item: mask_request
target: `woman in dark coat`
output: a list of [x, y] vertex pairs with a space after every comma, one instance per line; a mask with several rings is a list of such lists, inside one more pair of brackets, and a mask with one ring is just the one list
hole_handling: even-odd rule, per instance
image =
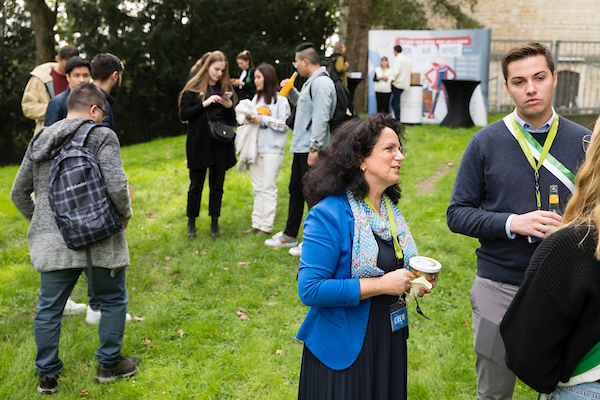
[[256, 91], [256, 86], [254, 83], [254, 78], [255, 70], [250, 51], [245, 50], [237, 55], [236, 60], [237, 64], [240, 69], [240, 74], [239, 78], [233, 80], [232, 83], [235, 88], [239, 100], [247, 99], [252, 100]]
[[224, 144], [215, 142], [210, 138], [207, 114], [210, 121], [224, 123], [230, 125], [235, 125], [235, 113], [231, 96], [233, 89], [231, 85], [227, 59], [221, 51], [214, 51], [207, 56], [199, 71], [191, 77], [179, 95], [180, 113], [181, 121], [189, 121], [186, 145], [187, 163], [190, 173], [190, 185], [188, 193], [187, 213], [188, 221], [187, 235], [191, 237], [196, 235], [195, 219], [199, 216], [201, 197], [207, 169], [209, 173], [209, 214], [212, 218], [210, 232], [212, 237], [219, 236], [218, 217], [219, 219], [223, 192], [223, 186], [226, 170], [234, 166], [236, 162], [235, 156], [234, 141]]

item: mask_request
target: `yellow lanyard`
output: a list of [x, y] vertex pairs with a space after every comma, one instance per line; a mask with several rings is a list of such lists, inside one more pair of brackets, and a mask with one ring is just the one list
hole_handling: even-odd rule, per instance
[[520, 146], [528, 161], [534, 170], [535, 183], [536, 197], [536, 201], [538, 209], [541, 209], [541, 199], [539, 183], [539, 171], [545, 159], [556, 136], [558, 127], [558, 117], [556, 117], [547, 136], [542, 149], [539, 160], [537, 162], [532, 154], [525, 136], [527, 136], [534, 140], [530, 133], [525, 131], [523, 127], [515, 120], [514, 114], [511, 114], [511, 119], [516, 136]]
[[[393, 218], [392, 213], [390, 202], [387, 196], [383, 196], [386, 204], [387, 214], [391, 232], [393, 244], [395, 249], [396, 258], [399, 260], [403, 259], [403, 252], [401, 248], [397, 239], [397, 235], [396, 228]], [[376, 210], [371, 201], [366, 197], [363, 199], [379, 217], [383, 220], [381, 216]]]

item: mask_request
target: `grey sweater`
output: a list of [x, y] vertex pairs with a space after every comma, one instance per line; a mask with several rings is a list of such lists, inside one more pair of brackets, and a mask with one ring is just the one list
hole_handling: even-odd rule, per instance
[[[62, 120], [42, 130], [31, 140], [16, 177], [11, 190], [11, 199], [17, 208], [30, 222], [28, 237], [31, 261], [36, 271], [40, 272], [87, 267], [86, 254], [84, 250], [75, 251], [67, 247], [60, 233], [48, 201], [48, 191], [49, 171], [55, 156], [59, 154], [62, 147], [72, 139], [80, 126], [87, 120], [83, 118]], [[111, 129], [104, 127], [95, 127], [88, 136], [84, 146], [96, 154], [104, 181], [109, 194], [118, 213], [124, 219], [130, 219], [132, 215], [131, 203], [128, 194], [127, 181], [122, 164], [118, 138]], [[127, 243], [124, 231], [120, 232], [91, 246], [92, 266], [113, 269], [129, 266], [130, 262]], [[31, 193], [35, 193], [35, 201], [31, 198]]]

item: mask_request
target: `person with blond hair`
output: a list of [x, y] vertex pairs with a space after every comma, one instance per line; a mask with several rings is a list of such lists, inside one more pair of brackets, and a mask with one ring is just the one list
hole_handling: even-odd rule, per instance
[[218, 220], [220, 216], [224, 182], [226, 170], [234, 166], [236, 162], [234, 142], [220, 143], [211, 139], [209, 129], [209, 122], [217, 122], [235, 126], [235, 113], [231, 96], [226, 96], [227, 92], [231, 95], [233, 89], [230, 80], [227, 57], [220, 51], [216, 50], [210, 53], [201, 65], [197, 73], [193, 74], [179, 94], [180, 115], [181, 121], [189, 121], [186, 145], [187, 163], [191, 181], [188, 193], [187, 210], [188, 223], [187, 235], [191, 237], [196, 236], [196, 219], [199, 215], [202, 192], [207, 170], [209, 174], [209, 214], [211, 218], [210, 236], [217, 238], [220, 234]]
[[347, 88], [348, 82], [347, 72], [349, 69], [349, 62], [345, 60], [346, 47], [344, 43], [340, 41], [335, 44], [333, 50], [333, 54], [330, 56], [328, 61], [330, 65], [327, 70], [334, 81], [337, 80], [341, 81]]
[[591, 140], [589, 136], [584, 137], [583, 144], [586, 151], [586, 159], [576, 177], [574, 195], [568, 203], [560, 227], [540, 244], [534, 253], [525, 274], [525, 279], [506, 313], [500, 327], [506, 350], [507, 365], [524, 382], [542, 394], [541, 399], [588, 399], [600, 397], [600, 276], [600, 242], [597, 237], [600, 224], [600, 117], [596, 123]]
[[388, 114], [390, 110], [390, 100], [392, 91], [391, 80], [391, 71], [388, 58], [384, 56], [381, 59], [381, 65], [375, 68], [374, 80], [375, 82], [375, 91], [377, 106], [377, 112]]

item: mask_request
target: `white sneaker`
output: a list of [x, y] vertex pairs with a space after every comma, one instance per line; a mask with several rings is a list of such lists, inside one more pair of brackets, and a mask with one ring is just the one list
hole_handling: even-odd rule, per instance
[[297, 238], [289, 236], [282, 232], [278, 232], [271, 238], [264, 241], [265, 245], [273, 247], [294, 247], [298, 245]]
[[87, 307], [87, 305], [83, 303], [77, 303], [68, 298], [63, 311], [63, 315], [72, 315], [80, 313], [85, 311]]
[[[86, 323], [93, 325], [98, 324], [99, 324], [101, 316], [101, 310], [95, 311], [89, 306], [87, 306]], [[130, 322], [132, 320], [132, 316], [128, 313], [126, 315], [126, 322]]]
[[301, 242], [298, 246], [290, 248], [289, 250], [289, 254], [293, 256], [301, 256], [302, 252], [302, 244]]

